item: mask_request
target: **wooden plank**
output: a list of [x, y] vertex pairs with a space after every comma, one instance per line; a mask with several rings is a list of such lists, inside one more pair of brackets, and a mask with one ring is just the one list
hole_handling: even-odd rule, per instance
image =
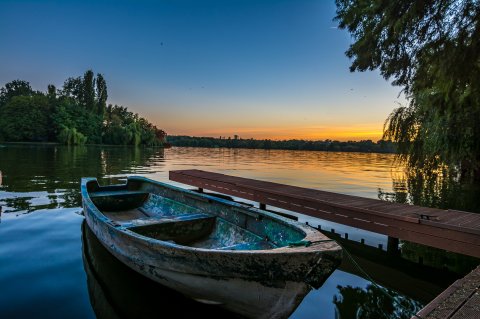
[[417, 313], [417, 316], [413, 316], [412, 319], [424, 318], [425, 319], [453, 319], [480, 318], [480, 295], [479, 291], [480, 287], [480, 266], [479, 266], [463, 278], [456, 281], [432, 301]]
[[447, 223], [459, 217], [460, 214], [456, 212], [443, 211], [439, 211], [435, 213], [439, 216], [439, 220], [443, 223]]
[[[447, 222], [447, 223], [453, 225], [459, 225], [465, 222], [466, 221], [471, 221], [472, 219], [472, 214], [466, 213], [462, 213], [464, 214], [456, 214], [458, 215]], [[476, 219], [474, 218], [473, 218], [474, 220]]]
[[479, 227], [480, 225], [480, 220], [478, 219], [473, 219], [475, 220], [469, 219], [471, 220], [466, 220], [459, 224], [459, 226], [466, 227], [470, 226], [471, 227]]
[[465, 303], [452, 317], [452, 319], [476, 319], [480, 318], [480, 293], [476, 292], [478, 293], [473, 294], [471, 298], [465, 302]]
[[[447, 222], [466, 214], [474, 216], [475, 214], [457, 211], [450, 211], [389, 202], [299, 187], [195, 170], [184, 170], [180, 171], [170, 171], [170, 179], [183, 183], [247, 199], [331, 221], [430, 246], [473, 256], [480, 257], [480, 227], [462, 226]], [[432, 216], [430, 220], [419, 218], [423, 215]]]

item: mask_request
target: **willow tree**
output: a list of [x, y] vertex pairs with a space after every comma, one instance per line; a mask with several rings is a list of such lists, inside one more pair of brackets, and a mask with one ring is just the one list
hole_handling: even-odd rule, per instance
[[345, 55], [352, 59], [351, 71], [379, 70], [385, 79], [393, 80], [392, 84], [400, 86], [408, 99], [408, 105], [395, 109], [386, 120], [384, 128], [384, 138], [397, 142], [401, 158], [412, 166], [436, 168], [445, 164], [461, 173], [465, 177], [472, 177], [480, 181], [480, 1], [466, 0], [461, 1], [443, 0], [418, 1], [414, 0], [390, 1], [337, 0], [337, 19], [340, 28], [348, 30], [352, 34], [353, 42]]

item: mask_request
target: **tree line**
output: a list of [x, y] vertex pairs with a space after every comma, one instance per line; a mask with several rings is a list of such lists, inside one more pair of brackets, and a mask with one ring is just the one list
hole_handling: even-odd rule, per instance
[[331, 140], [316, 141], [292, 139], [293, 140], [274, 140], [266, 139], [262, 140], [252, 139], [243, 139], [235, 135], [234, 138], [228, 137], [222, 137], [218, 138], [208, 137], [176, 136], [169, 136], [168, 141], [174, 146], [195, 147], [218, 148], [238, 148], [261, 149], [305, 150], [344, 152], [363, 152], [386, 153], [396, 153], [396, 145], [390, 141], [386, 141], [382, 140], [375, 142], [371, 140], [353, 141], [348, 141], [344, 142]]
[[89, 144], [164, 146], [166, 142], [166, 133], [135, 113], [131, 112], [125, 107], [107, 103], [108, 94], [106, 81], [101, 74], [94, 75], [93, 71], [87, 70], [83, 76], [67, 78], [60, 90], [53, 85], [48, 85], [46, 92], [33, 90], [29, 82], [21, 80], [13, 80], [0, 89], [0, 140], [16, 142], [58, 142], [70, 145]]

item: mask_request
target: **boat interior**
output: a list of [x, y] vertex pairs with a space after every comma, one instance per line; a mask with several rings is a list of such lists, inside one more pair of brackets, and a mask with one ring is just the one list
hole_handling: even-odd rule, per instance
[[121, 188], [101, 187], [89, 192], [90, 197], [98, 210], [118, 228], [126, 229], [140, 235], [185, 246], [200, 248], [222, 250], [257, 250], [270, 249], [285, 246], [290, 242], [299, 241], [305, 237], [304, 233], [294, 228], [253, 212], [247, 207], [243, 209], [236, 206], [229, 205], [227, 201], [212, 201], [200, 194], [187, 193], [154, 185], [154, 188], [147, 189], [127, 187]]

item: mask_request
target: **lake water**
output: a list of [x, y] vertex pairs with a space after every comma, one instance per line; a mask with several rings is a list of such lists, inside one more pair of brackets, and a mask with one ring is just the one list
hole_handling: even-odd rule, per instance
[[[195, 168], [228, 174], [373, 198], [390, 198], [409, 191], [399, 186], [398, 181], [405, 180], [402, 167], [392, 168], [394, 157], [389, 154], [337, 153], [298, 151], [230, 149], [174, 148], [166, 150], [97, 146], [71, 147], [52, 145], [0, 144], [0, 207], [0, 318], [88, 318], [169, 317], [192, 314], [225, 317], [225, 313], [216, 307], [199, 304], [142, 277], [114, 259], [84, 227], [79, 190], [80, 177], [97, 177], [102, 184], [120, 183], [129, 175], [139, 175], [167, 183], [169, 170]], [[417, 271], [396, 269], [366, 257], [371, 251], [353, 254], [354, 262], [348, 258], [328, 279], [320, 289], [311, 291], [290, 318], [351, 318], [356, 315], [360, 318], [408, 318], [447, 286], [454, 279], [417, 278], [411, 274]], [[384, 236], [301, 216], [300, 220], [325, 229], [335, 228], [337, 233], [348, 232], [352, 239], [364, 238], [371, 247], [386, 242]]]

